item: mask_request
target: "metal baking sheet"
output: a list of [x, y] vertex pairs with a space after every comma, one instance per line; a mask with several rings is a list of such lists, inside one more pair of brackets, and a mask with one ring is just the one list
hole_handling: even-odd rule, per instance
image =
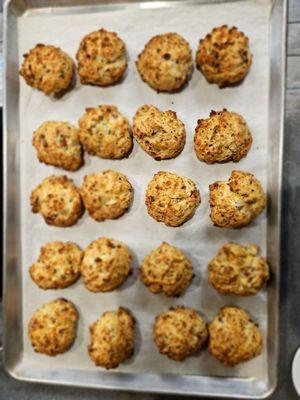
[[[278, 297], [282, 135], [285, 44], [285, 1], [260, 0], [231, 2], [171, 1], [126, 2], [88, 1], [27, 1], [10, 0], [5, 7], [5, 130], [4, 134], [5, 202], [5, 365], [10, 374], [22, 380], [86, 387], [210, 396], [227, 396], [241, 398], [263, 398], [276, 387], [278, 347]], [[131, 120], [136, 108], [145, 103], [152, 103], [163, 109], [171, 108], [178, 112], [187, 127], [187, 144], [182, 154], [174, 160], [155, 162], [136, 145], [129, 159], [120, 161], [101, 160], [86, 156], [86, 165], [78, 172], [68, 174], [79, 186], [85, 174], [109, 168], [122, 171], [129, 177], [135, 189], [133, 207], [125, 216], [116, 221], [97, 223], [86, 215], [73, 228], [64, 229], [46, 226], [40, 215], [31, 215], [28, 198], [31, 191], [45, 176], [62, 173], [59, 169], [38, 164], [31, 143], [32, 132], [43, 120], [62, 119], [75, 123], [86, 107], [95, 106], [102, 103], [116, 104]], [[189, 86], [177, 94], [158, 94], [142, 83], [134, 67], [134, 60], [146, 41], [158, 32], [175, 31], [187, 38], [194, 51], [199, 39], [214, 27], [224, 23], [237, 26], [249, 36], [254, 59], [250, 74], [241, 86], [220, 90], [214, 85], [208, 85], [200, 73], [195, 70]], [[264, 337], [265, 349], [262, 355], [248, 363], [232, 369], [224, 368], [205, 351], [180, 364], [159, 355], [150, 336], [155, 314], [177, 303], [197, 308], [208, 321], [226, 304], [235, 304], [246, 308], [259, 323]], [[74, 57], [80, 40], [83, 35], [102, 26], [118, 32], [126, 42], [129, 54], [129, 70], [122, 84], [104, 89], [77, 84], [75, 89], [57, 102], [26, 86], [17, 76], [22, 54], [39, 42], [50, 43], [61, 47]], [[33, 284], [28, 275], [28, 267], [36, 259], [40, 247], [49, 240], [73, 240], [84, 248], [91, 240], [103, 235], [122, 240], [133, 250], [135, 274], [120, 290], [105, 294], [88, 293], [81, 281], [69, 288], [57, 291], [42, 291]], [[239, 299], [219, 295], [207, 285], [206, 264], [222, 244], [229, 240], [258, 243], [270, 262], [274, 277], [267, 290], [254, 297]], [[268, 212], [263, 214], [250, 226], [241, 230], [222, 230], [212, 226], [209, 220], [208, 185], [218, 179], [227, 179], [233, 169], [247, 170], [256, 174], [267, 189], [269, 196]], [[197, 119], [206, 117], [210, 110], [224, 107], [239, 112], [246, 118], [255, 139], [248, 156], [239, 163], [207, 166], [197, 161], [192, 149], [193, 132]], [[120, 304], [128, 306], [139, 321], [135, 357], [114, 371], [108, 372], [93, 366], [87, 355], [88, 325], [105, 310], [115, 308]], [[200, 189], [202, 202], [194, 218], [180, 228], [168, 228], [148, 218], [144, 204], [144, 194], [147, 183], [158, 169], [177, 172], [194, 179]], [[80, 319], [77, 339], [72, 349], [63, 355], [51, 358], [34, 353], [27, 339], [26, 327], [31, 314], [39, 305], [61, 296], [71, 299], [79, 309]], [[168, 299], [150, 294], [138, 280], [137, 267], [144, 255], [164, 240], [181, 247], [192, 259], [198, 277], [185, 295], [178, 299]]]

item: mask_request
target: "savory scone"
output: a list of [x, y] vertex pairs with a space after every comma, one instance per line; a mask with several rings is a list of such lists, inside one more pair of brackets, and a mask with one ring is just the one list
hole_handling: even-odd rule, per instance
[[156, 316], [156, 321], [153, 330], [153, 334], [156, 345], [160, 353], [176, 361], [181, 361], [197, 351], [203, 345], [207, 338], [208, 334], [206, 324], [198, 312], [193, 309], [180, 306], [176, 308], [173, 308]]
[[23, 63], [19, 72], [29, 86], [41, 90], [47, 95], [53, 94], [54, 95], [59, 95], [71, 88], [75, 74], [75, 65], [72, 59], [64, 52], [59, 48], [51, 45], [37, 44], [34, 48], [29, 51], [29, 53], [24, 55]]
[[32, 144], [37, 149], [37, 156], [40, 162], [65, 169], [65, 170], [74, 171], [79, 169], [83, 164], [83, 156], [82, 147], [80, 143], [78, 131], [74, 126], [67, 122], [57, 121], [48, 121], [41, 124], [37, 130], [33, 134]]
[[135, 321], [130, 311], [120, 306], [117, 311], [112, 311], [104, 312], [101, 317], [90, 326], [90, 343], [88, 347], [89, 356], [96, 366], [100, 366], [108, 369], [117, 368], [119, 364], [130, 358], [134, 352], [134, 327]]
[[200, 202], [200, 193], [195, 184], [191, 179], [169, 172], [161, 171], [156, 173], [148, 185], [146, 192], [146, 198], [145, 202], [148, 212], [148, 214], [158, 222], [163, 222], [168, 226], [176, 227], [181, 225], [193, 216]]
[[86, 288], [93, 292], [105, 292], [113, 290], [124, 283], [126, 279], [132, 272], [131, 266], [132, 256], [127, 246], [118, 240], [102, 237], [90, 243], [84, 251], [84, 254], [81, 265], [81, 274]]
[[31, 192], [30, 201], [33, 213], [41, 213], [46, 223], [50, 225], [61, 227], [65, 227], [74, 225], [82, 215], [84, 211], [81, 198], [79, 191], [72, 181], [65, 176], [55, 176], [53, 175], [45, 179]]
[[247, 172], [237, 171], [232, 171], [229, 181], [225, 182], [221, 181], [217, 181], [209, 186], [210, 196], [210, 201], [211, 212], [210, 216], [214, 225], [225, 228], [239, 228], [247, 225], [257, 216], [262, 212], [266, 204], [266, 195], [261, 184], [253, 174]]
[[76, 282], [80, 275], [80, 266], [83, 255], [83, 253], [77, 244], [70, 242], [62, 242], [57, 241], [46, 243], [41, 249], [37, 262], [31, 265], [29, 269], [29, 273], [33, 281], [42, 289], [61, 289], [69, 286]]
[[123, 116], [119, 111], [117, 107], [110, 105], [102, 105], [96, 108], [87, 108], [85, 114], [79, 119], [79, 138], [86, 151], [90, 154], [106, 159], [120, 159], [126, 157], [132, 149], [133, 144], [130, 125], [128, 119]]
[[192, 52], [188, 43], [183, 37], [176, 33], [167, 33], [152, 37], [145, 46], [143, 50], [139, 55], [136, 61], [136, 67], [143, 81], [144, 81], [155, 90], [160, 91], [173, 92], [183, 87], [189, 79], [192, 73], [193, 67]]
[[218, 253], [210, 262], [208, 266], [209, 278], [210, 284], [218, 291], [223, 294], [227, 294], [244, 296], [256, 294], [264, 285], [269, 279], [269, 268], [265, 259], [259, 255], [260, 249], [259, 247], [253, 244], [245, 246], [235, 243], [229, 242], [222, 246]]
[[222, 26], [214, 28], [211, 33], [207, 34], [205, 38], [200, 40], [196, 55], [196, 62], [197, 66], [209, 83], [215, 83], [221, 88], [223, 88], [241, 82], [247, 74], [252, 63], [252, 56], [249, 47], [249, 39], [244, 33], [239, 31], [236, 27], [228, 28], [227, 24]]
[[125, 42], [114, 32], [110, 32], [103, 29], [92, 32], [86, 35], [82, 40], [76, 55], [76, 58], [78, 62], [78, 73], [82, 84], [90, 84], [94, 85], [105, 86], [113, 84], [120, 80], [124, 73], [127, 67], [126, 50]]
[[252, 144], [252, 136], [243, 117], [237, 113], [228, 111], [224, 108], [223, 111], [216, 112], [212, 110], [208, 119], [199, 119], [195, 130], [194, 143], [194, 149], [199, 160], [209, 164], [217, 162], [225, 162], [232, 161], [237, 162], [242, 158], [246, 156]]
[[133, 189], [126, 176], [119, 172], [111, 170], [106, 170], [100, 173], [93, 173], [85, 176], [80, 191], [85, 207], [91, 217], [97, 221], [102, 221], [106, 219], [115, 219], [123, 215], [128, 209], [132, 201], [133, 195]]
[[237, 307], [225, 307], [220, 310], [218, 315], [210, 322], [208, 327], [209, 335], [209, 343], [208, 350], [212, 355], [226, 366], [234, 366], [240, 363], [245, 362], [261, 354], [263, 346], [262, 336], [258, 327], [252, 320], [248, 313], [242, 309]]
[[191, 262], [181, 250], [165, 242], [163, 242], [160, 246], [148, 253], [142, 262], [140, 272], [141, 281], [148, 287], [151, 292], [156, 293], [163, 293], [167, 296], [179, 296], [190, 284], [194, 276], [192, 264]]
[[76, 336], [78, 316], [78, 313], [74, 305], [69, 301], [63, 298], [59, 298], [42, 306], [41, 308], [37, 309], [30, 320], [28, 327], [28, 335], [33, 347], [36, 352], [51, 356], [66, 352], [74, 343]]
[[160, 160], [174, 158], [183, 150], [186, 139], [186, 131], [183, 122], [177, 117], [176, 112], [170, 110], [166, 111], [161, 111], [153, 105], [144, 105], [138, 109], [134, 116], [133, 123], [133, 133], [134, 137], [141, 147], [145, 151], [156, 160]]

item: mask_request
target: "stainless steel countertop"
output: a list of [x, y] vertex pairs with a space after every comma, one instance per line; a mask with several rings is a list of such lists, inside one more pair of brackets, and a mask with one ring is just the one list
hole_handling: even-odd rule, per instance
[[[300, 344], [300, 250], [299, 242], [300, 238], [300, 209], [298, 205], [300, 201], [300, 0], [289, 0], [289, 14], [287, 75], [285, 133], [284, 156], [283, 187], [282, 249], [281, 296], [280, 368], [279, 381], [277, 389], [270, 399], [275, 400], [290, 400], [298, 398], [293, 386], [291, 375], [291, 365], [294, 353]], [[87, 399], [92, 400], [96, 399], [123, 400], [131, 399], [142, 400], [157, 400], [163, 397], [156, 395], [146, 395], [99, 391], [61, 387], [48, 386], [18, 382], [7, 375], [0, 359], [0, 400], [36, 400], [82, 400]], [[0, 306], [0, 332], [2, 332], [2, 310]], [[0, 14], [0, 29], [2, 32], [2, 18]], [[181, 398], [168, 396], [168, 400]], [[0, 94], [2, 91], [2, 79], [0, 85]], [[0, 60], [0, 69], [2, 69], [2, 60]], [[0, 48], [2, 52], [2, 42]]]

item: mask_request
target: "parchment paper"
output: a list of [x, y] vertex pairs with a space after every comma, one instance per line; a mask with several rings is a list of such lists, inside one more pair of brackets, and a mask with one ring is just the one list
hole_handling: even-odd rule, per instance
[[[205, 350], [179, 363], [158, 354], [151, 333], [155, 315], [175, 305], [183, 305], [197, 308], [208, 322], [224, 305], [237, 305], [247, 309], [259, 324], [266, 343], [267, 325], [267, 295], [264, 290], [256, 296], [244, 298], [222, 296], [207, 284], [207, 263], [226, 241], [235, 241], [245, 244], [251, 242], [259, 244], [265, 256], [266, 246], [266, 216], [265, 212], [249, 226], [241, 230], [221, 229], [213, 226], [209, 218], [208, 185], [217, 180], [226, 180], [234, 168], [254, 173], [266, 188], [268, 129], [268, 21], [270, 10], [269, 1], [258, 0], [225, 4], [197, 5], [187, 1], [161, 8], [156, 3], [138, 7], [109, 6], [105, 8], [83, 8], [71, 15], [58, 15], [53, 8], [42, 14], [31, 12], [18, 20], [20, 64], [24, 53], [38, 43], [52, 44], [62, 48], [74, 58], [81, 38], [87, 33], [102, 27], [116, 32], [126, 41], [129, 57], [129, 69], [121, 84], [106, 88], [83, 86], [78, 82], [75, 89], [59, 100], [54, 100], [29, 87], [20, 78], [20, 110], [22, 203], [22, 258], [23, 284], [24, 360], [28, 365], [43, 368], [64, 369], [97, 370], [87, 355], [88, 326], [106, 310], [112, 310], [121, 305], [131, 309], [137, 321], [136, 351], [134, 357], [119, 367], [117, 371], [185, 374], [267, 378], [267, 347], [260, 357], [235, 368], [225, 368]], [[174, 109], [186, 125], [187, 143], [181, 155], [170, 161], [155, 161], [136, 144], [129, 158], [118, 161], [103, 160], [85, 155], [85, 166], [77, 172], [67, 174], [79, 187], [85, 174], [111, 168], [125, 173], [134, 187], [134, 200], [130, 211], [118, 220], [97, 223], [86, 214], [74, 227], [58, 228], [47, 226], [42, 217], [31, 213], [29, 202], [30, 191], [44, 178], [52, 174], [63, 175], [64, 171], [38, 163], [32, 143], [32, 133], [44, 120], [63, 120], [76, 124], [86, 107], [94, 107], [104, 103], [116, 105], [131, 121], [136, 109], [144, 103], [154, 104], [161, 109]], [[215, 85], [209, 85], [199, 71], [195, 69], [191, 81], [182, 92], [174, 94], [158, 94], [141, 81], [134, 64], [135, 59], [148, 40], [156, 34], [172, 31], [178, 32], [189, 41], [194, 53], [199, 40], [214, 27], [224, 24], [235, 25], [249, 36], [254, 61], [249, 74], [241, 85], [221, 90]], [[104, 294], [93, 294], [85, 289], [81, 280], [66, 290], [42, 291], [29, 278], [28, 268], [37, 259], [41, 245], [53, 240], [74, 241], [84, 248], [93, 240], [102, 236], [107, 236], [124, 241], [130, 248], [134, 256], [134, 273], [120, 289]], [[219, 110], [224, 107], [244, 115], [252, 132], [254, 141], [248, 156], [237, 164], [207, 165], [198, 161], [193, 150], [194, 131], [198, 118], [206, 118], [211, 110]], [[175, 172], [193, 179], [200, 189], [202, 201], [194, 217], [178, 229], [167, 227], [148, 216], [144, 202], [145, 189], [153, 174], [161, 170]], [[27, 324], [35, 309], [47, 302], [62, 296], [74, 302], [80, 313], [77, 339], [71, 350], [64, 354], [53, 358], [34, 353], [27, 337]], [[151, 294], [139, 281], [138, 266], [145, 255], [164, 240], [182, 249], [193, 261], [196, 277], [192, 285], [183, 296], [177, 299]]]

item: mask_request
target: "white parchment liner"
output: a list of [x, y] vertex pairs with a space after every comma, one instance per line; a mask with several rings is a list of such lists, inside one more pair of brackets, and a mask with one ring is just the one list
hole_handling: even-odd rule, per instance
[[[79, 12], [68, 15], [57, 15], [54, 9], [45, 14], [33, 13], [19, 19], [18, 30], [20, 63], [23, 55], [37, 43], [53, 44], [62, 48], [74, 58], [81, 38], [87, 33], [102, 27], [116, 32], [126, 41], [129, 57], [129, 68], [125, 79], [120, 84], [106, 88], [76, 85], [75, 89], [59, 100], [54, 100], [29, 87], [21, 80], [20, 113], [22, 204], [22, 256], [23, 282], [24, 362], [29, 366], [65, 369], [96, 370], [86, 351], [88, 340], [88, 327], [103, 311], [115, 309], [120, 305], [130, 308], [137, 320], [137, 336], [135, 357], [119, 367], [118, 371], [187, 374], [267, 378], [267, 347], [260, 357], [233, 369], [225, 368], [204, 351], [179, 363], [160, 355], [153, 342], [151, 333], [155, 314], [180, 304], [197, 308], [208, 322], [223, 305], [236, 304], [248, 310], [261, 327], [265, 341], [267, 330], [267, 296], [265, 291], [253, 297], [241, 298], [222, 296], [208, 285], [206, 268], [208, 262], [222, 245], [229, 240], [244, 243], [253, 242], [260, 245], [264, 255], [266, 248], [266, 214], [264, 213], [249, 226], [241, 230], [221, 229], [213, 226], [209, 218], [208, 185], [217, 180], [227, 179], [233, 169], [249, 171], [256, 175], [266, 188], [267, 169], [269, 60], [268, 55], [268, 21], [270, 10], [269, 1], [249, 1], [211, 5], [193, 5], [186, 1], [166, 8], [149, 4], [145, 6], [96, 8], [92, 14], [85, 6]], [[31, 145], [32, 133], [44, 120], [65, 120], [76, 124], [86, 107], [93, 107], [104, 103], [116, 105], [131, 121], [136, 109], [144, 103], [154, 104], [161, 109], [174, 109], [186, 125], [187, 142], [182, 154], [173, 160], [156, 162], [135, 143], [133, 151], [128, 159], [117, 161], [103, 160], [85, 155], [85, 166], [77, 172], [67, 174], [79, 187], [85, 174], [111, 168], [125, 173], [134, 187], [134, 200], [131, 210], [118, 220], [98, 223], [86, 215], [72, 228], [58, 228], [47, 226], [41, 216], [32, 214], [29, 205], [30, 191], [44, 178], [53, 174], [65, 174], [61, 170], [40, 164]], [[174, 31], [181, 34], [189, 41], [194, 53], [199, 40], [214, 27], [225, 23], [237, 26], [249, 36], [254, 61], [249, 74], [241, 85], [221, 90], [215, 85], [209, 85], [199, 71], [195, 69], [191, 81], [182, 92], [174, 94], [158, 94], [141, 81], [134, 64], [136, 57], [150, 37], [163, 32]], [[32, 282], [28, 274], [28, 268], [36, 259], [43, 244], [51, 240], [74, 241], [83, 248], [101, 235], [123, 240], [133, 252], [135, 272], [121, 288], [110, 293], [94, 294], [85, 289], [81, 280], [71, 287], [63, 290], [42, 291]], [[207, 165], [198, 161], [193, 150], [194, 129], [198, 118], [206, 118], [211, 109], [218, 110], [224, 108], [241, 113], [249, 124], [254, 140], [248, 156], [237, 164]], [[178, 228], [167, 227], [149, 217], [144, 204], [145, 189], [153, 174], [161, 169], [187, 176], [195, 181], [201, 192], [202, 201], [193, 219]], [[71, 350], [62, 355], [52, 358], [34, 353], [27, 338], [27, 324], [35, 309], [45, 303], [62, 296], [73, 301], [78, 308], [80, 315], [77, 340]], [[192, 260], [197, 275], [192, 285], [183, 296], [177, 299], [151, 294], [138, 280], [138, 266], [144, 256], [164, 240], [181, 248]]]

